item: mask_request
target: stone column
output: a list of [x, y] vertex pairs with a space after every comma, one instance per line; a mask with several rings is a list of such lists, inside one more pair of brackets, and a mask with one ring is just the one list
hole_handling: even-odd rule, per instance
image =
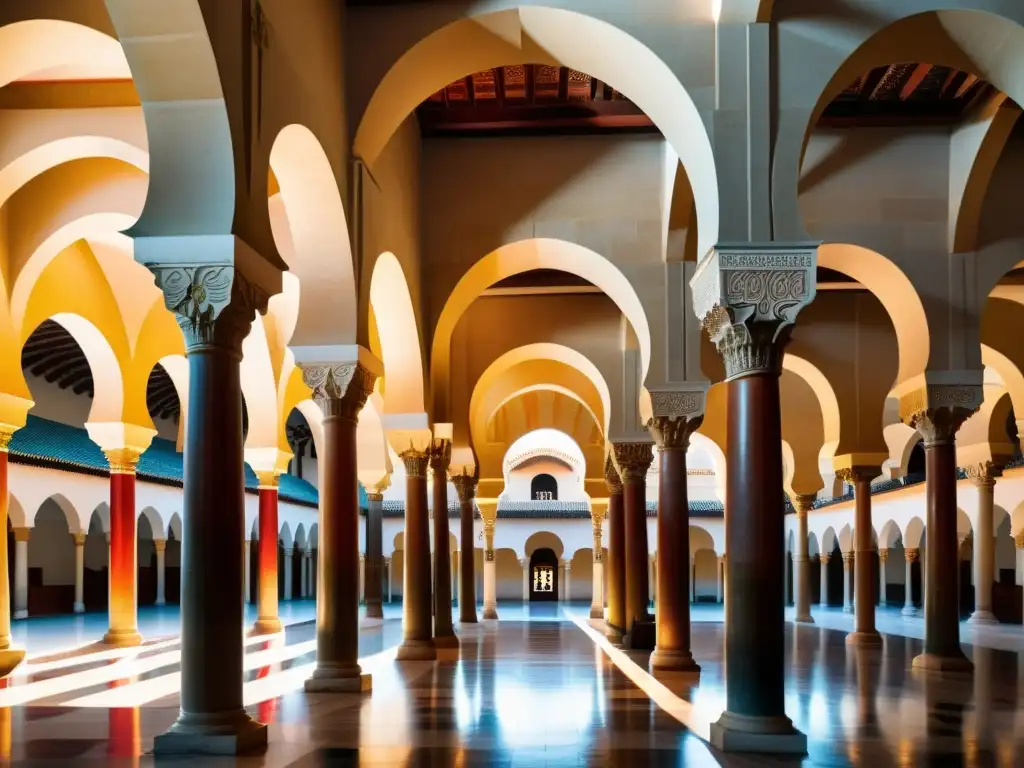
[[625, 541], [625, 613], [626, 633], [623, 638], [624, 648], [649, 649], [655, 645], [655, 627], [648, 611], [649, 591], [649, 565], [647, 533], [645, 492], [646, 476], [653, 459], [651, 443], [630, 442], [613, 444], [615, 463], [622, 481], [623, 491], [623, 510]]
[[658, 447], [659, 474], [657, 532], [658, 569], [657, 574], [656, 646], [649, 663], [653, 669], [698, 672], [700, 668], [694, 661], [691, 650], [691, 618], [690, 614], [691, 582], [688, 493], [686, 456], [691, 436], [702, 423], [704, 406], [704, 392], [652, 393], [653, 417], [647, 425]]
[[432, 496], [433, 505], [434, 561], [433, 577], [434, 603], [434, 641], [437, 648], [459, 648], [459, 641], [454, 632], [452, 616], [450, 537], [447, 484], [451, 455], [451, 439], [434, 437], [430, 451], [430, 464], [433, 471]]
[[726, 711], [711, 727], [711, 743], [720, 749], [805, 754], [806, 737], [794, 729], [784, 710], [784, 607], [785, 535], [779, 383], [785, 345], [799, 310], [815, 297], [816, 246], [769, 243], [715, 247], [700, 261], [691, 282], [694, 309], [724, 360], [728, 401], [726, 532], [728, 594], [725, 609]]
[[368, 506], [366, 518], [366, 532], [365, 587], [366, 619], [383, 619], [383, 513], [382, 508], [384, 491], [389, 478], [385, 478], [384, 482], [368, 493]]
[[522, 600], [524, 604], [529, 603], [530, 597], [530, 576], [529, 569], [530, 563], [529, 558], [519, 558], [522, 575]]
[[15, 580], [13, 593], [14, 603], [14, 619], [28, 618], [28, 544], [32, 528], [24, 527], [12, 528], [15, 540]]
[[1024, 527], [1015, 534], [1014, 538], [1017, 551], [1017, 559], [1019, 563], [1024, 559]]
[[716, 576], [716, 602], [720, 604], [724, 602], [724, 576], [726, 555], [720, 555], [717, 557]]
[[854, 576], [855, 630], [847, 635], [847, 643], [869, 647], [880, 647], [882, 643], [881, 635], [877, 632], [875, 624], [875, 601], [872, 587], [873, 575], [872, 555], [874, 548], [872, 541], [871, 480], [881, 472], [878, 466], [855, 466], [838, 471], [837, 475], [853, 485], [855, 497], [855, 514], [853, 535], [855, 556], [853, 564]]
[[385, 557], [384, 560], [385, 575], [387, 588], [386, 593], [387, 602], [392, 603], [392, 559], [389, 557]]
[[481, 505], [481, 514], [483, 521], [485, 542], [483, 564], [483, 586], [484, 590], [483, 603], [483, 620], [495, 620], [499, 617], [496, 608], [496, 569], [494, 545], [494, 535], [497, 511], [497, 501]]
[[820, 572], [819, 576], [820, 580], [819, 603], [822, 607], [827, 607], [828, 603], [828, 564], [831, 558], [830, 554], [819, 554], [818, 558], [820, 567]]
[[564, 578], [563, 597], [563, 601], [567, 603], [571, 602], [572, 597], [571, 586], [571, 571], [572, 565], [570, 560], [565, 560], [563, 567]]
[[984, 463], [968, 467], [967, 472], [977, 488], [978, 496], [978, 511], [974, 542], [973, 560], [975, 595], [975, 609], [968, 621], [973, 624], [995, 624], [999, 623], [992, 611], [992, 586], [995, 574], [994, 487], [997, 478], [1001, 473], [999, 468], [991, 462]]
[[430, 521], [427, 502], [427, 472], [429, 461], [429, 440], [420, 447], [412, 445], [400, 454], [406, 468], [406, 497], [403, 611], [404, 639], [398, 650], [398, 660], [436, 660], [436, 651], [432, 631], [432, 608], [430, 534]]
[[461, 623], [477, 623], [475, 569], [474, 503], [477, 481], [476, 477], [465, 472], [453, 475], [452, 481], [459, 497], [460, 509], [459, 619]]
[[901, 614], [906, 617], [914, 617], [918, 616], [918, 610], [914, 605], [912, 593], [912, 564], [918, 560], [919, 552], [918, 548], [905, 548], [905, 599]]
[[242, 555], [243, 569], [243, 606], [251, 601], [251, 592], [250, 588], [251, 582], [251, 542], [248, 538], [243, 541]]
[[[179, 716], [169, 730], [155, 739], [155, 754], [237, 754], [265, 748], [267, 741], [266, 726], [252, 720], [243, 707], [243, 622], [241, 546], [245, 538], [244, 473], [240, 371], [242, 341], [249, 331], [256, 310], [265, 311], [268, 293], [233, 266], [233, 260], [260, 260], [241, 240], [212, 237], [170, 239], [174, 247], [187, 249], [189, 258], [225, 251], [226, 263], [148, 264], [164, 294], [166, 307], [175, 313], [184, 335], [189, 369], [187, 421], [184, 454], [181, 585], [181, 679]], [[136, 240], [135, 257], [161, 249], [142, 238]], [[267, 286], [280, 277], [275, 271]], [[201, 239], [203, 245], [184, 242]]]
[[286, 601], [291, 601], [293, 597], [293, 555], [295, 550], [293, 546], [284, 547], [283, 554], [284, 566], [283, 591], [282, 599]]
[[108, 581], [108, 629], [103, 638], [104, 643], [120, 647], [141, 645], [142, 637], [138, 631], [137, 614], [137, 552], [135, 490], [137, 465], [144, 446], [140, 449], [135, 447], [118, 448], [104, 451], [110, 467], [110, 539]]
[[973, 666], [960, 648], [959, 625], [959, 594], [955, 434], [960, 426], [981, 404], [981, 371], [976, 371], [977, 385], [934, 384], [926, 379], [926, 386], [903, 396], [899, 402], [902, 420], [922, 434], [926, 461], [927, 542], [924, 652], [913, 660], [913, 667], [944, 671], [970, 671]]
[[375, 383], [379, 363], [360, 348], [358, 361], [303, 366], [303, 378], [323, 416], [322, 451], [319, 455], [321, 470], [318, 536], [317, 634], [316, 667], [303, 686], [307, 692], [320, 693], [367, 692], [373, 684], [369, 674], [364, 674], [358, 662], [359, 606], [359, 518], [357, 446], [357, 420]]
[[[6, 677], [24, 660], [25, 650], [12, 648], [11, 625], [11, 613], [8, 562], [7, 538], [6, 534], [9, 518], [8, 451], [10, 442], [17, 427], [12, 425], [0, 424], [0, 677]], [[4, 756], [10, 757], [9, 749], [4, 752]], [[16, 569], [18, 566], [18, 559], [16, 555]]]
[[165, 572], [166, 539], [154, 539], [156, 562], [156, 595], [155, 606], [164, 606], [166, 603], [165, 588], [165, 582], [166, 570]]
[[605, 479], [609, 495], [608, 504], [609, 545], [608, 550], [607, 601], [607, 636], [613, 640], [620, 640], [625, 631], [625, 537], [622, 484], [618, 472], [610, 455], [606, 458]]
[[796, 539], [796, 551], [793, 558], [795, 573], [795, 621], [799, 623], [814, 623], [811, 614], [811, 562], [809, 556], [809, 546], [808, 515], [816, 498], [814, 494], [796, 494], [790, 497], [798, 518], [798, 531]]
[[365, 553], [360, 553], [359, 556], [358, 579], [358, 599], [360, 604], [365, 603], [365, 591], [366, 585], [365, 581], [366, 559]]
[[887, 582], [886, 565], [888, 557], [888, 548], [882, 548], [878, 549], [879, 559], [878, 586], [877, 604], [883, 607], [886, 603]]
[[84, 596], [84, 546], [87, 534], [84, 532], [79, 532], [72, 535], [75, 547], [75, 592], [74, 613], [85, 613]]
[[[257, 619], [252, 630], [253, 635], [275, 634], [284, 630], [279, 615], [278, 569], [279, 565], [278, 555], [279, 533], [278, 517], [279, 473], [274, 469], [257, 471], [259, 500], [257, 568]], [[286, 567], [285, 578], [287, 582], [288, 572]]]
[[604, 619], [604, 573], [603, 522], [607, 512], [607, 505], [599, 502], [591, 502], [591, 516], [593, 535], [592, 590], [592, 598], [590, 612], [590, 619]]
[[854, 613], [853, 596], [854, 583], [852, 577], [855, 554], [853, 550], [842, 553], [843, 567], [843, 613]]

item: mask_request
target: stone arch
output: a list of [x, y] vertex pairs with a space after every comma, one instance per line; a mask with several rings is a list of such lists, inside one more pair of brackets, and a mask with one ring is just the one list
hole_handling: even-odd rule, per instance
[[537, 531], [527, 538], [524, 544], [524, 553], [526, 558], [530, 558], [536, 550], [544, 548], [551, 549], [560, 560], [563, 556], [565, 551], [565, 547], [560, 537], [553, 533], [548, 531]]
[[392, 252], [383, 252], [374, 265], [370, 288], [370, 298], [376, 320], [384, 366], [384, 401], [385, 413], [425, 413], [424, 369], [419, 330], [408, 284], [402, 266]]
[[814, 392], [821, 410], [824, 441], [819, 459], [832, 458], [840, 442], [841, 430], [840, 410], [837, 397], [831, 384], [818, 367], [806, 359], [787, 351], [783, 358], [783, 368], [800, 377]]
[[993, 347], [982, 343], [981, 348], [982, 365], [995, 371], [1008, 391], [1015, 412], [1024, 414], [1024, 374], [1010, 358]]
[[54, 493], [46, 498], [32, 516], [31, 526], [35, 526], [36, 522], [36, 516], [44, 503], [51, 501], [60, 509], [66, 521], [69, 533], [74, 533], [80, 531], [82, 527], [82, 521], [79, 513], [73, 503], [69, 500], [67, 496], [61, 493]]
[[440, 419], [449, 410], [446, 398], [450, 373], [451, 339], [459, 320], [477, 297], [500, 280], [535, 269], [555, 269], [573, 274], [589, 281], [608, 295], [628, 319], [637, 337], [641, 355], [642, 375], [646, 377], [651, 355], [651, 333], [643, 306], [635, 290], [623, 273], [608, 259], [589, 249], [568, 241], [545, 238], [535, 238], [504, 245], [481, 258], [464, 274], [450, 294], [436, 324], [431, 351], [431, 383], [434, 394], [434, 417]]
[[153, 506], [145, 506], [138, 514], [138, 520], [145, 518], [152, 533], [154, 539], [159, 539], [166, 529], [159, 512]]
[[181, 541], [182, 533], [182, 521], [179, 514], [176, 510], [171, 516], [166, 530], [168, 534], [172, 535], [174, 539]]
[[920, 547], [925, 531], [925, 527], [922, 519], [914, 515], [906, 524], [902, 531], [902, 537], [905, 548], [915, 548]]
[[588, 73], [624, 93], [652, 119], [682, 163], [694, 192], [694, 201], [700, 230], [697, 253], [706, 253], [717, 241], [719, 224], [717, 173], [711, 144], [701, 117], [684, 86], [659, 57], [632, 36], [613, 25], [576, 12], [541, 6], [526, 6], [459, 19], [433, 32], [403, 54], [382, 79], [365, 109], [354, 139], [354, 152], [371, 169], [395, 131], [420, 102], [458, 78], [498, 66], [539, 63], [560, 64]]
[[838, 538], [832, 526], [828, 526], [822, 534], [821, 539], [821, 554], [830, 555], [834, 550], [838, 542]]
[[279, 540], [284, 548], [289, 550], [293, 545], [293, 536], [289, 525], [286, 520], [281, 526], [279, 533]]
[[850, 523], [843, 526], [838, 535], [838, 541], [841, 551], [845, 553], [852, 551], [853, 547], [853, 532]]
[[0, 87], [34, 73], [64, 67], [86, 68], [87, 72], [100, 69], [108, 76], [115, 73], [123, 78], [131, 78], [131, 72], [122, 47], [117, 40], [95, 29], [69, 21], [50, 19], [30, 19], [2, 26], [0, 32]]
[[[274, 226], [278, 249], [301, 285], [301, 302], [292, 342], [296, 345], [320, 345], [355, 344], [357, 340], [357, 295], [349, 233], [342, 199], [329, 159], [314, 134], [305, 126], [294, 124], [280, 130], [271, 150], [270, 164], [279, 186], [289, 237], [285, 249]], [[271, 224], [275, 224], [273, 198], [271, 198]]]
[[883, 525], [880, 533], [878, 537], [878, 544], [879, 548], [888, 548], [893, 547], [902, 536], [900, 529], [894, 520], [888, 519]]
[[814, 532], [809, 532], [808, 537], [808, 555], [812, 557], [817, 556], [822, 553], [820, 547], [819, 549], [818, 538]]
[[23, 506], [17, 497], [13, 492], [8, 491], [8, 518], [9, 522], [12, 527], [28, 527], [29, 522]]

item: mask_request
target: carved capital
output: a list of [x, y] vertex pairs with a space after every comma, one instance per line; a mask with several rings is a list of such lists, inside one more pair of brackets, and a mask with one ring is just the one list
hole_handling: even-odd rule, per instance
[[633, 482], [644, 482], [653, 460], [653, 455], [650, 443], [630, 442], [628, 443], [613, 443], [613, 453], [616, 470], [624, 483]]
[[73, 541], [76, 547], [84, 547], [86, 540], [87, 534], [84, 532], [77, 532], [72, 534]]
[[828, 554], [819, 554], [819, 563], [822, 565], [827, 565], [832, 557]]
[[134, 448], [127, 447], [107, 450], [103, 451], [108, 461], [110, 474], [123, 474], [134, 475], [142, 452]]
[[450, 439], [434, 437], [429, 450], [429, 458], [430, 466], [434, 473], [435, 479], [439, 478], [444, 482], [447, 478], [447, 474], [451, 459], [452, 443]]
[[0, 424], [0, 452], [7, 452], [11, 441], [15, 432], [17, 431], [18, 427], [7, 424]]
[[256, 312], [265, 312], [269, 298], [267, 292], [249, 281], [241, 271], [232, 266], [221, 264], [147, 264], [164, 296], [166, 308], [174, 313], [185, 338], [186, 347], [189, 352], [211, 348], [221, 348], [240, 354], [242, 341], [248, 334]]
[[1014, 537], [1015, 542], [1017, 549], [1024, 549], [1024, 527], [1018, 531]]
[[376, 375], [359, 362], [348, 362], [337, 364], [324, 364], [302, 365], [303, 382], [312, 390], [312, 397], [326, 417], [337, 417], [356, 421], [374, 386]]
[[403, 462], [408, 477], [426, 479], [430, 456], [428, 452], [417, 450], [411, 443], [409, 448], [399, 453], [399, 457]]
[[622, 493], [622, 481], [620, 477], [619, 472], [615, 465], [613, 457], [610, 452], [606, 458], [605, 469], [605, 481], [610, 495], [617, 495]]
[[695, 417], [702, 416], [705, 410], [706, 402], [706, 384], [700, 383], [693, 385], [688, 385], [688, 389], [655, 390], [649, 392], [653, 417]]
[[691, 417], [684, 415], [656, 415], [647, 422], [647, 428], [654, 439], [659, 451], [687, 451], [691, 436], [699, 427], [703, 418], [703, 414], [698, 414]]
[[880, 467], [854, 466], [852, 467], [847, 467], [836, 470], [836, 477], [848, 484], [854, 485], [858, 482], [870, 482], [880, 474]]
[[919, 560], [919, 548], [905, 548], [905, 559], [909, 562], [913, 563]]
[[888, 548], [879, 548], [878, 551], [879, 558], [882, 563], [886, 562], [888, 558]]
[[970, 465], [964, 468], [968, 478], [974, 482], [978, 487], [994, 487], [996, 479], [1002, 475], [1002, 469], [997, 463], [990, 461], [984, 461]]
[[798, 516], [805, 516], [812, 507], [817, 498], [815, 494], [795, 494], [790, 497], [791, 503]]
[[464, 473], [452, 476], [451, 480], [457, 492], [461, 504], [471, 503], [475, 497], [478, 482], [477, 477]]
[[383, 492], [379, 491], [367, 491], [368, 503], [379, 504], [383, 502]]
[[153, 539], [154, 547], [156, 552], [165, 552], [167, 543], [166, 539]]
[[926, 382], [901, 397], [899, 406], [902, 421], [922, 434], [926, 446], [952, 443], [959, 428], [981, 405], [983, 397], [980, 375], [977, 384], [944, 383], [940, 382], [934, 383]]
[[257, 476], [259, 489], [268, 490], [278, 490], [279, 486], [279, 473], [275, 470], [254, 470]]
[[718, 245], [702, 260], [690, 282], [695, 312], [723, 358], [728, 380], [747, 375], [770, 373], [780, 375], [783, 350], [791, 327], [800, 309], [812, 301], [815, 295], [817, 246], [809, 244], [786, 246], [775, 244], [758, 245], [747, 244], [740, 246]]
[[855, 551], [851, 550], [843, 553], [842, 556], [844, 563], [850, 566], [853, 566], [855, 559]]

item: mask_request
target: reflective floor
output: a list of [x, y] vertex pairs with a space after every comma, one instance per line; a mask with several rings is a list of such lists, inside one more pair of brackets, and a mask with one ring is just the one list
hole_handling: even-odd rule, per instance
[[[585, 607], [499, 605], [500, 621], [461, 627], [462, 655], [435, 663], [396, 664], [393, 653], [402, 633], [398, 618], [361, 630], [360, 653], [366, 670], [373, 674], [374, 692], [369, 696], [306, 695], [300, 688], [314, 667], [314, 624], [294, 623], [279, 639], [247, 642], [245, 700], [253, 716], [270, 724], [270, 750], [258, 759], [193, 762], [189, 765], [369, 766], [705, 766], [815, 765], [830, 766], [1024, 766], [1024, 667], [1015, 652], [965, 645], [978, 669], [969, 677], [920, 677], [910, 672], [910, 660], [920, 649], [920, 640], [887, 634], [883, 651], [858, 652], [845, 646], [845, 630], [787, 625], [787, 711], [809, 738], [809, 756], [800, 761], [718, 754], [680, 724], [678, 702], [712, 719], [724, 704], [721, 623], [695, 621], [694, 652], [703, 668], [699, 687], [688, 690], [685, 679], [647, 676], [645, 656], [605, 651], [587, 619]], [[131, 653], [91, 650], [86, 653], [35, 655], [0, 692], [0, 757], [21, 764], [149, 764], [153, 738], [172, 722], [177, 713], [177, 640], [155, 637]], [[390, 606], [386, 613], [397, 618], [398, 606]]]

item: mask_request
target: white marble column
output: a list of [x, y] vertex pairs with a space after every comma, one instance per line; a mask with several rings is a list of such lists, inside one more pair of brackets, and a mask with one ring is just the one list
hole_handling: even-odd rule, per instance
[[292, 598], [292, 567], [293, 547], [286, 547], [284, 550], [284, 575], [283, 594], [282, 599], [289, 602]]
[[724, 602], [724, 581], [725, 559], [725, 555], [720, 555], [717, 557], [716, 572], [716, 602], [720, 604]]
[[166, 604], [165, 587], [165, 569], [166, 539], [156, 539], [154, 542], [156, 561], [156, 595], [155, 606], [163, 606]]
[[74, 613], [82, 613], [85, 611], [84, 598], [84, 546], [86, 538], [86, 533], [80, 532], [73, 534], [73, 538], [75, 546], [75, 592]]
[[843, 571], [844, 575], [843, 592], [843, 613], [854, 613], [853, 598], [853, 584], [852, 573], [854, 565], [854, 551], [843, 552]]
[[820, 587], [819, 604], [824, 607], [828, 605], [828, 565], [831, 556], [828, 554], [819, 554], [820, 576]]
[[522, 600], [524, 604], [529, 602], [530, 590], [530, 583], [529, 562], [529, 558], [521, 558], [519, 562], [521, 566], [522, 578]]
[[450, 574], [451, 580], [451, 593], [454, 597], [453, 602], [457, 603], [459, 592], [459, 565], [461, 558], [461, 550], [455, 550], [451, 556]]
[[696, 568], [695, 553], [690, 557], [690, 602], [695, 604], [697, 601]]
[[878, 550], [879, 558], [878, 595], [878, 605], [883, 607], [886, 603], [886, 591], [887, 583], [886, 566], [888, 555], [888, 548], [881, 548]]
[[14, 609], [13, 618], [18, 619], [28, 618], [28, 544], [31, 528], [13, 528], [15, 539], [15, 568], [14, 591]]
[[485, 554], [483, 566], [483, 590], [484, 594], [483, 601], [483, 619], [498, 619], [496, 608], [496, 569], [495, 554], [493, 549], [490, 550], [485, 550]]
[[593, 570], [592, 575], [592, 600], [590, 612], [590, 618], [604, 618], [604, 585], [603, 550], [597, 549], [594, 553], [594, 559], [592, 565]]
[[904, 606], [901, 612], [902, 616], [913, 617], [918, 616], [918, 610], [914, 605], [912, 593], [912, 564], [918, 560], [919, 552], [918, 548], [905, 548], [905, 597]]
[[809, 554], [808, 516], [816, 497], [812, 494], [794, 494], [791, 498], [798, 520], [798, 530], [796, 540], [796, 550], [793, 556], [794, 582], [795, 592], [795, 621], [802, 623], [814, 623], [810, 612], [811, 602], [810, 596], [811, 574], [811, 564]]
[[975, 609], [968, 621], [973, 624], [997, 624], [998, 621], [992, 611], [992, 587], [995, 575], [994, 486], [998, 470], [989, 463], [967, 469], [968, 474], [974, 482], [978, 493], [978, 511], [974, 542], [973, 562], [975, 595]]
[[656, 592], [657, 582], [655, 560], [655, 555], [648, 555], [648, 581], [649, 591], [648, 599], [649, 603], [656, 603], [657, 599], [657, 590]]
[[571, 574], [572, 564], [570, 560], [565, 561], [563, 570], [565, 583], [564, 590], [564, 601], [567, 603], [571, 602], [572, 596], [572, 587]]

